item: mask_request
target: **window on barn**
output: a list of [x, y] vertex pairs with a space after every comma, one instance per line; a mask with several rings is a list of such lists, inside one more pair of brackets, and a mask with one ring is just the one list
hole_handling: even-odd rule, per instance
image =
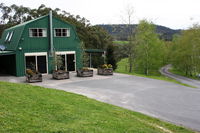
[[13, 35], [13, 30], [10, 34], [9, 39], [8, 37], [8, 42], [10, 42]]
[[7, 42], [9, 37], [10, 33], [8, 32], [5, 39], [5, 42]]
[[13, 32], [8, 32], [5, 39], [5, 42], [10, 42], [12, 38], [14, 32], [12, 31]]
[[47, 37], [47, 30], [44, 28], [31, 28], [33, 29], [29, 29], [29, 36], [32, 37]]
[[57, 37], [70, 37], [70, 29], [68, 28], [57, 28], [55, 29], [54, 30], [54, 36]]

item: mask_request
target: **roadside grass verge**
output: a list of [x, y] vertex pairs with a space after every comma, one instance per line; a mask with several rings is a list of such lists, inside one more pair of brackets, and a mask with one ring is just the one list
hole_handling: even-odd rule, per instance
[[181, 72], [173, 67], [170, 69], [169, 70], [170, 72], [174, 74], [182, 76], [193, 79], [198, 80], [200, 80], [200, 78], [196, 76], [191, 76], [184, 74], [186, 73]]
[[123, 45], [124, 44], [128, 44], [128, 41], [123, 41], [117, 40], [119, 41], [113, 41], [113, 44]]
[[134, 72], [128, 72], [128, 58], [124, 58], [126, 59], [123, 59], [117, 63], [117, 70], [116, 68], [115, 72], [120, 73], [131, 75], [139, 76], [144, 77], [156, 79], [161, 80], [167, 81], [179, 84], [185, 86], [189, 87], [196, 88], [196, 87], [186, 84], [180, 82], [174, 79], [167, 77], [163, 75], [158, 72], [155, 72], [151, 75], [147, 75]]
[[124, 132], [131, 133], [194, 133], [194, 131], [178, 126], [144, 115], [140, 113], [130, 111], [119, 107], [104, 103], [79, 95], [59, 90], [50, 89], [26, 84], [19, 84], [4, 82], [0, 82], [0, 132], [3, 133], [120, 133]]

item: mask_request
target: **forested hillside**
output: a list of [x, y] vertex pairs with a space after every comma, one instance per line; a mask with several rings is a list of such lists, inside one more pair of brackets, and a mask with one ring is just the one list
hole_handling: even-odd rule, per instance
[[[128, 33], [130, 33], [130, 31], [135, 31], [135, 30], [137, 26], [137, 25], [133, 24], [135, 25], [130, 25], [130, 26], [123, 24], [110, 25], [104, 24], [106, 25], [97, 25], [103, 28], [107, 31], [108, 31], [109, 34], [113, 36], [114, 40], [127, 40]], [[167, 41], [171, 41], [173, 37], [174, 34], [179, 34], [181, 30], [175, 30], [162, 26], [158, 25], [154, 25], [156, 26], [156, 33], [160, 35], [160, 38]]]

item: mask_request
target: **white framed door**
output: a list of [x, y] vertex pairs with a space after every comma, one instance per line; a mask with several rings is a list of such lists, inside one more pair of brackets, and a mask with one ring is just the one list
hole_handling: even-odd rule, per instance
[[43, 74], [48, 74], [48, 64], [47, 53], [45, 52], [41, 52], [39, 53], [25, 53], [25, 59], [26, 69], [30, 69], [35, 70]]

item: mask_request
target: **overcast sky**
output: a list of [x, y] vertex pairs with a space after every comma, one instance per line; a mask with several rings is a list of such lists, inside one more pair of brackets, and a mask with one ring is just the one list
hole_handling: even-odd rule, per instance
[[185, 29], [191, 26], [192, 24], [200, 22], [200, 0], [5, 0], [7, 1], [0, 0], [0, 3], [4, 3], [7, 5], [15, 4], [18, 5], [22, 5], [27, 7], [36, 8], [40, 6], [38, 5], [44, 4], [48, 7], [55, 8], [59, 8], [68, 12], [75, 15], [79, 15], [89, 20], [92, 25], [99, 24], [119, 24], [124, 23], [123, 18], [125, 19], [125, 10], [127, 6], [133, 7], [134, 11], [133, 17], [134, 19], [133, 23], [138, 23], [138, 21], [142, 19], [146, 19], [151, 21], [156, 24], [166, 26], [175, 29]]

